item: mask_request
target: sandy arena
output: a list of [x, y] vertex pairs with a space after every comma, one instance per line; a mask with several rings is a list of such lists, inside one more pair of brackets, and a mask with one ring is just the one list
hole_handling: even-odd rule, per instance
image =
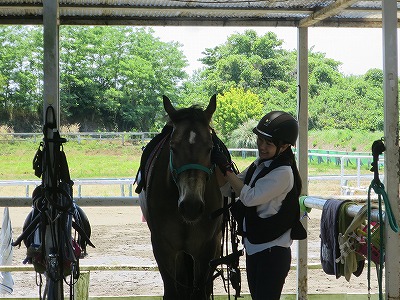
[[[103, 265], [112, 266], [119, 265], [156, 266], [151, 247], [149, 231], [147, 225], [142, 218], [141, 212], [138, 206], [130, 207], [83, 207], [91, 223], [92, 229], [92, 235], [91, 239], [97, 248], [88, 248], [88, 256], [80, 261], [81, 266], [92, 265]], [[162, 282], [158, 272], [146, 271], [90, 271], [90, 286], [89, 290], [90, 296], [161, 295], [163, 290]], [[318, 270], [309, 270], [308, 288], [310, 294], [323, 293], [331, 294], [344, 293], [367, 293], [367, 271], [366, 268], [359, 278], [352, 276], [349, 283], [342, 277], [338, 279], [331, 275], [327, 275], [320, 269]], [[309, 264], [320, 263], [319, 256], [320, 243], [319, 234], [319, 223], [321, 211], [313, 209], [309, 216], [308, 227], [309, 237], [308, 242]], [[34, 272], [14, 272], [13, 276], [15, 283], [13, 297], [38, 297], [38, 288], [36, 284], [36, 277]], [[22, 231], [22, 224], [31, 208], [10, 208], [10, 213], [13, 229], [13, 238], [16, 239]], [[293, 295], [296, 291], [296, 271], [292, 270], [287, 279], [284, 289], [284, 293]], [[25, 246], [14, 249], [13, 265], [21, 265], [26, 253]], [[372, 268], [372, 293], [377, 293], [377, 285], [375, 268]], [[242, 272], [242, 293], [248, 293], [245, 272]], [[226, 294], [219, 281], [216, 285], [215, 294]], [[296, 255], [297, 243], [295, 242], [292, 247], [293, 263], [296, 263]], [[242, 257], [241, 265], [244, 265], [244, 258]]]

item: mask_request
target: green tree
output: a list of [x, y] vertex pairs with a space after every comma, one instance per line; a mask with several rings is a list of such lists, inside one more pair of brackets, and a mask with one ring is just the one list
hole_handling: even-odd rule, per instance
[[216, 130], [225, 137], [228, 138], [231, 132], [250, 119], [259, 119], [263, 114], [263, 106], [258, 96], [250, 91], [246, 91], [241, 88], [232, 88], [223, 95], [218, 95], [217, 99], [218, 103], [216, 112], [214, 114], [213, 118]]
[[381, 69], [377, 69], [376, 68], [368, 70], [364, 76], [364, 80], [375, 87], [383, 88], [383, 72]]
[[27, 131], [38, 129], [41, 117], [42, 97], [43, 88], [42, 83], [42, 49], [41, 28], [32, 26], [0, 26], [0, 112], [0, 123], [13, 127], [16, 132], [21, 131]]
[[362, 76], [350, 76], [340, 84], [336, 84], [329, 88], [322, 89], [318, 96], [313, 98], [310, 108], [310, 129], [339, 129], [362, 130], [374, 131], [383, 129], [383, 93], [381, 88], [374, 87], [367, 83]]
[[243, 34], [234, 34], [228, 37], [227, 42], [214, 48], [206, 49], [203, 53], [205, 56], [201, 59], [202, 63], [206, 66], [201, 75], [204, 81], [205, 89], [212, 93], [216, 92], [221, 93], [228, 90], [233, 87], [238, 87], [246, 89], [251, 89], [256, 92], [267, 88], [272, 85], [275, 80], [286, 80], [295, 79], [295, 57], [287, 51], [281, 48], [283, 41], [278, 39], [275, 33], [269, 32], [260, 38], [254, 30], [248, 30]]
[[117, 130], [134, 130], [146, 131], [158, 129], [161, 125], [162, 110], [161, 101], [163, 93], [173, 98], [179, 93], [180, 83], [188, 75], [182, 70], [186, 67], [187, 62], [177, 43], [165, 43], [154, 37], [151, 29], [124, 27], [63, 27], [60, 33], [62, 50], [61, 57], [62, 63], [61, 87], [63, 92], [62, 99], [62, 108], [70, 123], [80, 122], [84, 130], [89, 130], [95, 128]]
[[237, 127], [231, 134], [229, 139], [228, 146], [234, 148], [240, 148], [257, 149], [256, 136], [252, 130], [257, 126], [258, 120], [252, 119], [246, 121], [242, 124]]
[[311, 49], [309, 52], [309, 93], [312, 98], [320, 93], [325, 89], [330, 89], [333, 85], [342, 83], [343, 76], [338, 69], [341, 63], [330, 58], [326, 58], [324, 53], [317, 52], [313, 52], [311, 47]]

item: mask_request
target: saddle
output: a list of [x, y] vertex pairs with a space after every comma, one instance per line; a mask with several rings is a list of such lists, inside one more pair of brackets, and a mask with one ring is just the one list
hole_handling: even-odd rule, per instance
[[143, 148], [143, 152], [141, 158], [140, 165], [136, 177], [134, 184], [137, 184], [135, 191], [138, 195], [143, 189], [146, 190], [148, 179], [151, 173], [152, 167], [165, 143], [169, 138], [172, 132], [173, 128], [171, 125], [168, 124], [164, 126], [162, 131], [157, 135]]
[[[32, 194], [32, 209], [26, 218], [23, 227], [23, 232], [12, 244], [12, 246], [20, 246], [23, 241], [27, 249], [27, 255], [23, 263], [30, 263], [34, 265], [35, 271], [42, 274], [46, 271], [46, 228], [49, 223], [47, 210], [49, 203], [58, 211], [63, 234], [60, 237], [60, 244], [65, 244], [65, 247], [60, 247], [62, 253], [59, 253], [63, 263], [64, 277], [71, 273], [71, 264], [86, 255], [86, 246], [89, 245], [95, 247], [90, 240], [91, 228], [88, 218], [81, 208], [73, 201], [72, 192], [73, 181], [71, 180], [66, 156], [61, 146], [66, 140], [60, 137], [59, 132], [55, 130], [53, 141], [57, 146], [57, 158], [56, 168], [59, 176], [57, 185], [52, 188], [46, 187], [43, 180], [43, 159], [48, 159], [49, 152], [46, 148], [46, 137], [44, 144], [42, 141], [33, 159], [33, 168], [37, 177], [42, 177], [42, 184], [36, 187]], [[56, 193], [56, 200], [52, 197], [48, 197], [49, 193]], [[79, 269], [75, 271], [74, 278], [79, 278]], [[45, 128], [50, 125], [46, 123]], [[71, 228], [75, 231], [71, 233]]]
[[[46, 215], [45, 194], [43, 186], [39, 184], [32, 193], [33, 202], [33, 207], [31, 211], [27, 216], [23, 225], [23, 232], [12, 245], [19, 246], [23, 242], [27, 250], [26, 258], [24, 259], [23, 263], [33, 264], [35, 271], [42, 274], [46, 271], [45, 252], [44, 245], [46, 225], [47, 224]], [[75, 230], [76, 234], [72, 234], [71, 241], [71, 247], [66, 247], [63, 254], [64, 270], [64, 274], [67, 275], [71, 273], [71, 263], [78, 258], [82, 258], [87, 255], [86, 249], [88, 245], [95, 247], [90, 239], [91, 231], [91, 225], [84, 211], [75, 202], [68, 210], [68, 214], [73, 218], [66, 218], [65, 228], [71, 227]]]

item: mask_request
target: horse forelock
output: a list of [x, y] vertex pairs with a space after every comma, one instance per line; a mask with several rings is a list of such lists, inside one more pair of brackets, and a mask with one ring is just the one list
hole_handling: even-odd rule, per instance
[[207, 116], [201, 108], [197, 106], [193, 106], [188, 108], [184, 108], [176, 111], [174, 113], [170, 118], [174, 126], [174, 128], [171, 143], [186, 141], [190, 145], [196, 146], [195, 145], [199, 146], [198, 142], [205, 142], [209, 138], [211, 142], [211, 128]]
[[201, 108], [201, 107], [195, 105], [188, 108], [185, 108], [177, 110], [171, 115], [169, 116], [172, 122], [174, 123], [178, 123], [182, 121], [189, 120], [195, 122], [199, 122], [203, 124], [208, 125], [210, 120], [208, 120], [207, 116]]

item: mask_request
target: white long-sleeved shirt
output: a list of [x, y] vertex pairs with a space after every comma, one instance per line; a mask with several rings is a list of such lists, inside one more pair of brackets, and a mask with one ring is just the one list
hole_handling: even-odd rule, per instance
[[[272, 160], [260, 162], [259, 157], [255, 162], [257, 167], [248, 185], [244, 185], [239, 196], [240, 199], [246, 207], [257, 206], [257, 212], [259, 217], [266, 218], [277, 213], [281, 207], [282, 202], [293, 187], [294, 183], [294, 177], [290, 166], [281, 166], [273, 170], [263, 177], [257, 180], [254, 187], [251, 189], [251, 184], [262, 169], [269, 166], [272, 162]], [[247, 238], [244, 238], [244, 244], [247, 254], [250, 255], [275, 246], [290, 247], [292, 243], [292, 239], [290, 237], [290, 229], [275, 240], [261, 244], [253, 244], [249, 242]], [[221, 188], [221, 192], [226, 196], [230, 196], [230, 185], [228, 183]], [[238, 173], [238, 178], [244, 181], [248, 168], [239, 174]], [[245, 221], [243, 225], [245, 231], [246, 229]]]

